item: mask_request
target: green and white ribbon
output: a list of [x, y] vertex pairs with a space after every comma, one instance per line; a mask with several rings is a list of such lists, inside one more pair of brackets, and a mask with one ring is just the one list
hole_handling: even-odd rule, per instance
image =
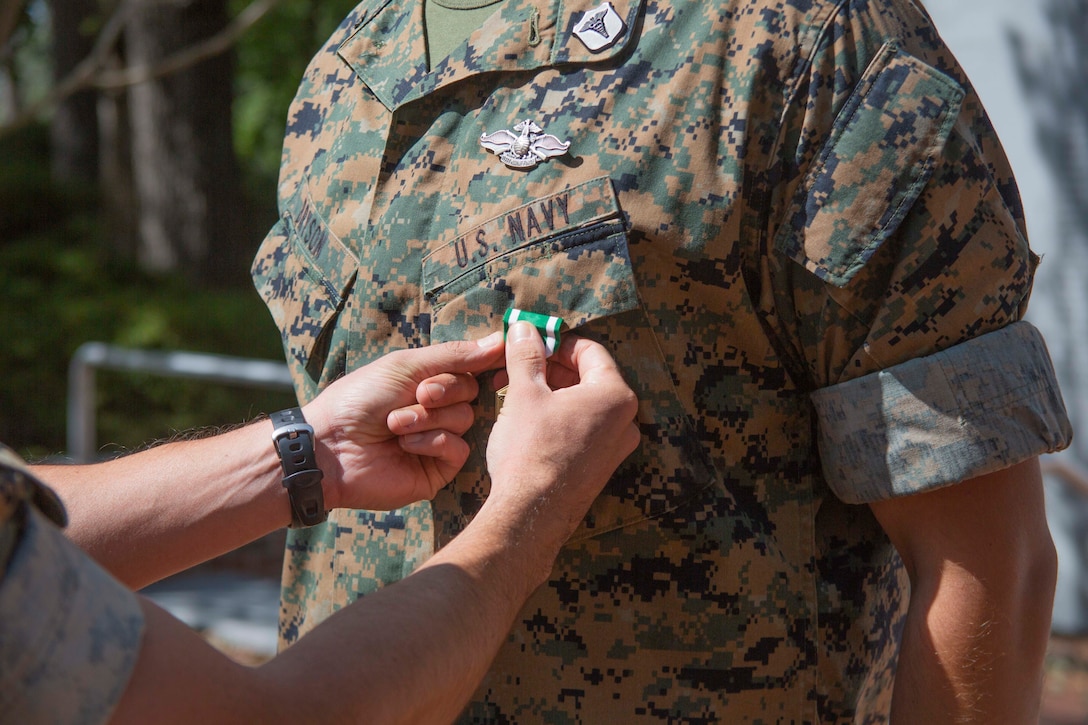
[[510, 325], [517, 321], [528, 321], [537, 328], [544, 340], [546, 348], [546, 356], [551, 356], [560, 343], [560, 329], [563, 323], [562, 318], [525, 311], [510, 307], [504, 314], [504, 335], [508, 333]]

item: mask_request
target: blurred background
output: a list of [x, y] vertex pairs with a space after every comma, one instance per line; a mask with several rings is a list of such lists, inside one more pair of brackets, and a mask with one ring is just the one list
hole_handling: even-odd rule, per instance
[[[346, 0], [0, 0], [0, 435], [0, 439], [30, 459], [67, 457], [68, 367], [81, 344], [96, 340], [130, 351], [186, 351], [283, 362], [278, 334], [249, 281], [248, 264], [275, 216], [275, 183], [288, 102], [309, 59], [354, 4]], [[1088, 49], [1088, 0], [926, 0], [925, 6], [965, 67], [986, 105], [1016, 170], [1034, 249], [1043, 256], [1028, 317], [1044, 331], [1076, 430], [1088, 415]], [[98, 455], [113, 455], [200, 425], [237, 423], [292, 404], [294, 395], [281, 387], [240, 385], [104, 366], [95, 372], [92, 422]], [[1061, 560], [1048, 671], [1045, 723], [1088, 723], [1088, 476], [1088, 435], [1079, 435], [1069, 452], [1046, 458], [1048, 513]], [[261, 602], [273, 595], [281, 540], [274, 539], [224, 563], [261, 580]], [[262, 628], [274, 627], [275, 603], [253, 616]], [[184, 588], [163, 595], [188, 601]], [[230, 581], [221, 578], [211, 589], [230, 589]]]
[[[91, 340], [142, 350], [186, 350], [283, 361], [278, 333], [249, 281], [248, 268], [260, 241], [276, 219], [275, 185], [287, 108], [308, 60], [355, 3], [350, 0], [41, 0], [0, 0], [0, 313], [5, 337], [0, 349], [0, 439], [30, 459], [65, 453], [67, 365], [80, 344]], [[288, 405], [294, 396], [154, 375], [104, 370], [97, 375], [97, 437], [107, 454], [197, 426], [237, 422]]]

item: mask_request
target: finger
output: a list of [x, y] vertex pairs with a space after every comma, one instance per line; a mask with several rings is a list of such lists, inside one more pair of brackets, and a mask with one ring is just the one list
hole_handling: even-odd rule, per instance
[[474, 374], [502, 366], [503, 337], [501, 332], [498, 332], [476, 341], [454, 341], [392, 353], [389, 357], [395, 357], [395, 364], [405, 370], [410, 371], [413, 377], [419, 380], [445, 373], [469, 373]]
[[559, 364], [553, 364], [549, 361], [547, 369], [547, 381], [550, 388], [556, 390], [576, 385], [580, 382], [578, 371]]
[[470, 428], [474, 420], [473, 408], [467, 402], [463, 402], [431, 409], [421, 405], [409, 406], [392, 411], [387, 418], [387, 426], [392, 434], [399, 436], [441, 429], [445, 429], [461, 435]]
[[577, 367], [573, 359], [574, 351], [577, 345], [577, 341], [583, 338], [575, 333], [570, 333], [563, 336], [560, 344], [552, 356], [548, 358], [550, 365], [554, 367], [559, 367], [568, 369], [572, 371], [576, 371]]
[[618, 364], [606, 348], [602, 345], [586, 338], [579, 337], [574, 339], [568, 351], [569, 357], [564, 358], [563, 362], [572, 366], [577, 372], [579, 380], [585, 382], [589, 380], [622, 378]]
[[[576, 361], [574, 355], [580, 336], [571, 334], [563, 337], [560, 346], [551, 357], [547, 358], [546, 378], [549, 386], [553, 391], [578, 384], [580, 380]], [[493, 387], [498, 390], [509, 383], [509, 376], [505, 370], [500, 370], [495, 373]]]
[[446, 430], [434, 430], [402, 436], [398, 439], [402, 450], [411, 454], [435, 459], [445, 467], [449, 467], [451, 476], [463, 466], [468, 457], [470, 450], [468, 444], [458, 435]]
[[528, 384], [546, 385], [546, 351], [543, 340], [534, 326], [529, 322], [519, 321], [511, 325], [508, 332], [506, 347], [506, 370], [512, 387]]
[[554, 354], [548, 358], [547, 378], [549, 386], [554, 390], [570, 387], [580, 382], [580, 374], [577, 361], [577, 352], [584, 343], [580, 342], [583, 338], [574, 334], [570, 334], [563, 337], [561, 344]]
[[426, 407], [435, 407], [473, 400], [478, 395], [479, 386], [475, 378], [469, 373], [458, 374], [444, 373], [424, 380], [417, 387], [416, 396], [417, 402]]

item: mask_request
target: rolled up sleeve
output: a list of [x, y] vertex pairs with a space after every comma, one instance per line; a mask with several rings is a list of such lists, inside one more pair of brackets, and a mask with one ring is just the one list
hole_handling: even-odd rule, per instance
[[853, 380], [817, 390], [811, 395], [819, 425], [819, 446], [824, 474], [832, 491], [847, 503], [866, 503], [934, 489], [1012, 466], [1033, 456], [1066, 448], [1073, 435], [1044, 341], [1035, 326], [1021, 321], [929, 356], [918, 358]]
[[74, 545], [36, 509], [28, 509], [25, 526], [0, 583], [0, 722], [98, 723], [107, 721], [128, 683], [138, 655], [144, 619], [136, 596]]

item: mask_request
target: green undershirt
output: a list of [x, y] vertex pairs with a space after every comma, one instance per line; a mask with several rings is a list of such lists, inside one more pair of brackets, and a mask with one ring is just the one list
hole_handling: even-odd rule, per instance
[[424, 9], [424, 18], [428, 55], [428, 65], [432, 68], [444, 59], [476, 29], [481, 26], [496, 9], [496, 5], [504, 0], [425, 0]]

